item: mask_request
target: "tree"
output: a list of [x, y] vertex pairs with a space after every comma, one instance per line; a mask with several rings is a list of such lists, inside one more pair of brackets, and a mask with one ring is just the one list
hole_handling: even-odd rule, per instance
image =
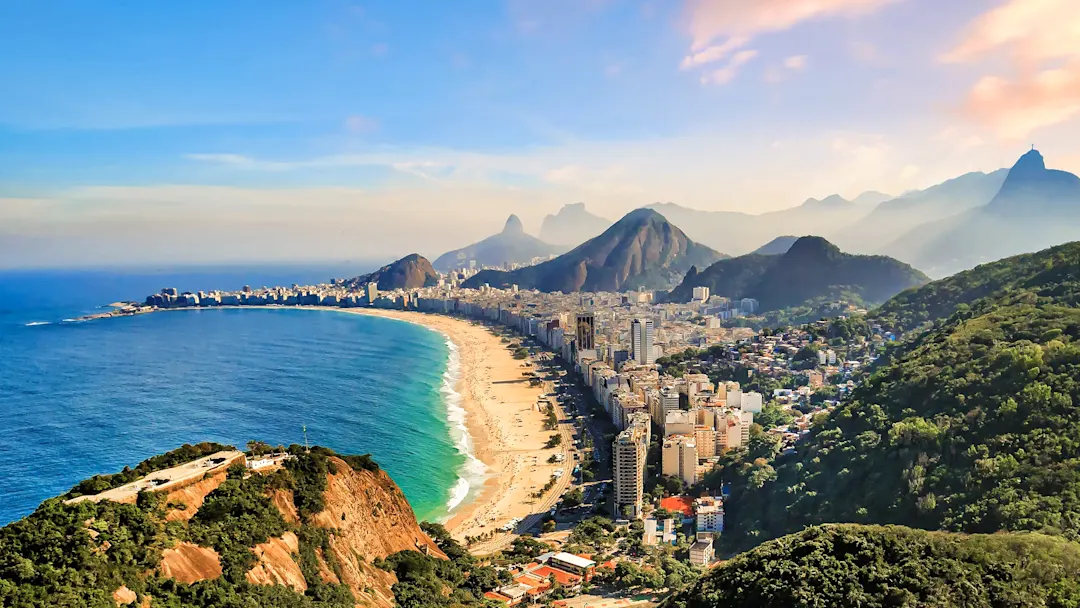
[[582, 504], [584, 500], [584, 496], [582, 490], [579, 488], [574, 488], [563, 496], [563, 503], [566, 507], [571, 508], [576, 507]]

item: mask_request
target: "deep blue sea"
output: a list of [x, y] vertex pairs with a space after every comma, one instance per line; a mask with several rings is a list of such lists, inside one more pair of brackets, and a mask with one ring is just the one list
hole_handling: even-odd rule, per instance
[[467, 492], [462, 418], [453, 388], [457, 357], [442, 335], [410, 323], [330, 311], [271, 309], [174, 311], [77, 323], [63, 321], [94, 312], [114, 301], [140, 298], [165, 286], [189, 290], [321, 282], [344, 274], [341, 268], [325, 267], [102, 271], [0, 272], [0, 525], [31, 513], [42, 500], [62, 493], [81, 480], [98, 473], [110, 473], [187, 442], [214, 441], [241, 446], [254, 438], [274, 444], [302, 443], [305, 424], [309, 441], [345, 453], [371, 453], [402, 488], [420, 519], [438, 519]]

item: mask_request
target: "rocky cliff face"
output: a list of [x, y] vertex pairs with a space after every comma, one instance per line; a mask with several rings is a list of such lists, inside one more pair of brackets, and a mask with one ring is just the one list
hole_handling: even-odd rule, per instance
[[[347, 585], [362, 606], [390, 607], [394, 605], [391, 587], [396, 581], [393, 574], [374, 567], [373, 561], [401, 551], [418, 551], [444, 558], [442, 553], [420, 528], [404, 494], [384, 471], [354, 470], [340, 458], [331, 458], [333, 473], [328, 474], [324, 509], [313, 517], [310, 523], [328, 531], [331, 560], [318, 549], [319, 575], [324, 582]], [[297, 551], [295, 534], [288, 532], [282, 537], [256, 547], [260, 562], [248, 575], [249, 582], [264, 584], [287, 584], [302, 592], [307, 587], [293, 555]], [[286, 504], [286, 511], [291, 510], [291, 503], [275, 499], [275, 504]], [[296, 516], [293, 511], [284, 514], [287, 518]]]

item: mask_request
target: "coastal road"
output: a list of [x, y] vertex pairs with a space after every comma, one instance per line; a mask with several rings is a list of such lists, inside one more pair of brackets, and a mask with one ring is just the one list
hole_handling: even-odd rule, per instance
[[[562, 438], [562, 452], [564, 456], [564, 474], [536, 505], [536, 512], [524, 518], [517, 526], [514, 533], [501, 534], [491, 539], [469, 546], [469, 552], [475, 555], [488, 555], [509, 547], [517, 537], [535, 527], [540, 526], [543, 520], [554, 506], [559, 502], [564, 494], [571, 489], [574, 483], [573, 467], [580, 462], [572, 457], [576, 450], [573, 434], [573, 421], [568, 416], [558, 400], [553, 400], [559, 423], [558, 430]], [[550, 361], [544, 361], [544, 369], [552, 367]]]

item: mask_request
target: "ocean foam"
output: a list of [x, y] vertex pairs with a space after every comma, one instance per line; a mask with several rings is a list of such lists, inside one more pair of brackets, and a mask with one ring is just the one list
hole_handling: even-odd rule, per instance
[[452, 437], [458, 450], [466, 459], [459, 473], [458, 480], [451, 489], [449, 500], [446, 505], [447, 519], [452, 511], [464, 502], [474, 488], [480, 488], [487, 473], [487, 466], [476, 457], [473, 451], [473, 443], [466, 424], [466, 411], [462, 405], [463, 397], [456, 391], [456, 386], [461, 376], [461, 364], [457, 345], [447, 337], [446, 342], [448, 353], [447, 363], [440, 392], [447, 409], [447, 416]]

